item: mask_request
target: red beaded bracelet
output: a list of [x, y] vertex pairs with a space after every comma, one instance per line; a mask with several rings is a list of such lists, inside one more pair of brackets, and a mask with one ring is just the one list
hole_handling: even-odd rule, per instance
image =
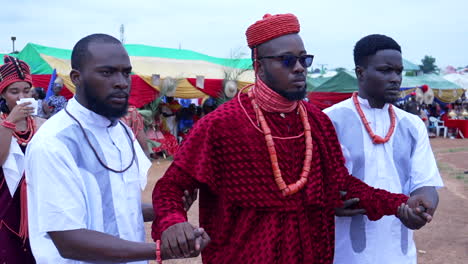
[[161, 248], [161, 244], [160, 240], [157, 240], [156, 243], [156, 260], [157, 264], [162, 264], [161, 251], [160, 246]]
[[6, 128], [13, 130], [16, 130], [16, 124], [10, 122], [5, 120], [5, 121], [2, 122], [1, 125]]

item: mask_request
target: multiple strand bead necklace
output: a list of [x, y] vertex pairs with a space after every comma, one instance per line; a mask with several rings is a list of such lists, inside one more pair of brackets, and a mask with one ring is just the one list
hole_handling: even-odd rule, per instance
[[[16, 139], [19, 145], [24, 146], [26, 146], [30, 141], [36, 130], [36, 126], [34, 118], [30, 116], [29, 115], [26, 119], [26, 130], [22, 131], [18, 131], [15, 129], [13, 133], [13, 135]], [[4, 113], [2, 113], [1, 117], [3, 121], [4, 119], [5, 121], [8, 116], [8, 115]], [[23, 136], [27, 134], [29, 133], [28, 137], [25, 139], [20, 136]]]
[[[276, 137], [272, 136], [271, 130], [266, 120], [261, 107], [260, 106], [257, 101], [256, 93], [254, 91], [258, 86], [256, 86], [249, 90], [248, 95], [250, 99], [257, 118], [257, 125], [253, 122], [245, 109], [240, 102], [240, 92], [238, 98], [240, 104], [248, 118], [256, 129], [263, 133], [264, 135], [270, 158], [272, 166], [273, 174], [276, 184], [284, 196], [293, 195], [303, 188], [307, 182], [309, 173], [311, 169], [313, 144], [311, 133], [311, 128], [308, 119], [306, 109], [302, 102], [297, 103], [297, 110], [300, 116], [304, 128], [304, 132], [297, 136], [291, 137]], [[300, 178], [294, 183], [287, 185], [284, 180], [279, 166], [278, 157], [275, 147], [274, 139], [290, 139], [302, 137], [304, 134], [305, 138], [305, 142], [306, 144], [304, 162]], [[275, 105], [274, 102], [269, 106]], [[257, 80], [257, 85], [260, 83]], [[262, 83], [259, 84], [267, 86]], [[249, 88], [247, 87], [243, 89]], [[269, 89], [271, 88], [265, 87]]]

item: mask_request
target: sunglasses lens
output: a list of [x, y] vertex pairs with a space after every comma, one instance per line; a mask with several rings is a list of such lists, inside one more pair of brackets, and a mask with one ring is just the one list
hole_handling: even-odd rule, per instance
[[289, 68], [294, 67], [295, 63], [296, 65], [297, 59], [295, 56], [289, 55], [285, 55], [283, 56], [282, 57], [283, 64], [284, 66]]
[[313, 61], [313, 57], [311, 56], [303, 56], [299, 58], [301, 65], [306, 68], [311, 66]]

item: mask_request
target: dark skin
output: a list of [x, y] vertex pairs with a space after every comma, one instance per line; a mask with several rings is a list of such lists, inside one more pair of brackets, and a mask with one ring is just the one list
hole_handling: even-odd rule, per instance
[[[306, 76], [307, 72], [305, 68], [297, 61], [293, 68], [284, 67], [281, 61], [276, 59], [269, 59], [265, 58], [258, 61], [257, 65], [258, 75], [262, 81], [269, 86], [272, 90], [277, 91], [282, 90], [286, 92], [300, 92], [306, 90]], [[290, 55], [300, 56], [307, 54], [301, 37], [297, 34], [289, 34], [271, 40], [258, 46], [257, 51], [257, 57], [269, 56]]]
[[[381, 108], [387, 103], [394, 103], [399, 97], [399, 89], [401, 84], [403, 67], [401, 53], [395, 50], [380, 50], [374, 55], [368, 57], [363, 65], [357, 65], [355, 70], [358, 81], [360, 97], [368, 100], [369, 104], [374, 108]], [[431, 221], [438, 204], [438, 195], [435, 187], [428, 186], [417, 189], [410, 194], [410, 198], [405, 206], [403, 203], [398, 209], [397, 215], [405, 226], [411, 229], [418, 229], [422, 227], [427, 223]], [[344, 207], [335, 209], [336, 216], [353, 216], [359, 214], [365, 214], [365, 210], [353, 207], [358, 206], [359, 199], [353, 198], [345, 201]]]
[[[258, 62], [258, 76], [272, 89], [284, 90], [290, 92], [295, 92], [305, 90], [306, 86], [305, 82], [306, 70], [298, 61], [293, 68], [288, 68], [284, 67], [280, 60], [273, 59], [263, 59]], [[259, 46], [258, 51], [258, 56], [272, 56], [290, 54], [298, 56], [306, 54], [302, 39], [296, 34], [292, 34], [279, 37], [269, 41]], [[174, 225], [165, 230], [162, 234], [161, 241], [172, 246], [174, 254], [182, 253], [188, 256], [193, 248], [190, 241], [191, 237], [189, 231], [194, 228], [189, 222], [182, 222]], [[201, 244], [204, 245], [209, 242], [209, 238], [207, 234], [206, 243]]]
[[[130, 75], [132, 68], [128, 55], [122, 45], [105, 43], [90, 43], [88, 48], [90, 53], [87, 60], [80, 71], [73, 69], [70, 74], [70, 78], [77, 88], [75, 96], [76, 100], [86, 108], [91, 109], [91, 105], [86, 95], [86, 91], [82, 88], [86, 84], [93, 88], [94, 94], [98, 99], [113, 108], [118, 109], [122, 108], [124, 104], [128, 102], [128, 97], [131, 85], [131, 79]], [[107, 47], [111, 50], [106, 50]]]
[[[73, 69], [70, 74], [71, 79], [77, 88], [76, 93], [76, 100], [85, 107], [91, 110], [83, 88], [84, 81], [94, 89], [94, 95], [115, 109], [121, 107], [126, 104], [124, 94], [128, 94], [130, 90], [130, 79], [131, 65], [127, 52], [121, 44], [109, 43], [98, 43], [94, 42], [89, 44], [89, 55], [83, 64], [81, 70]], [[72, 259], [84, 261], [123, 262], [129, 262], [143, 260], [152, 260], [156, 258], [155, 251], [156, 245], [152, 243], [145, 243], [129, 241], [97, 231], [85, 229], [48, 232], [50, 236], [62, 257]], [[193, 227], [188, 231], [192, 236], [191, 245], [194, 249], [191, 254], [195, 256], [199, 254], [203, 244], [204, 230]], [[175, 254], [170, 250], [170, 246], [162, 242], [161, 253], [163, 259], [185, 257], [181, 254]], [[142, 213], [145, 221], [154, 221], [154, 212], [150, 205], [142, 205]], [[192, 196], [184, 197], [188, 201], [193, 201]]]
[[381, 50], [372, 56], [368, 56], [365, 65], [357, 65], [355, 70], [358, 81], [360, 97], [368, 100], [372, 108], [382, 108], [387, 103], [393, 103], [399, 99], [400, 91], [400, 87], [402, 80], [402, 75], [403, 67], [401, 53], [395, 50]]

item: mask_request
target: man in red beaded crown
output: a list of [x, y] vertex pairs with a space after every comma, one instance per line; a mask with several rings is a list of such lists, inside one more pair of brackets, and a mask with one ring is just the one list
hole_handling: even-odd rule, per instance
[[26, 186], [24, 179], [24, 152], [30, 140], [40, 126], [45, 120], [41, 118], [32, 116], [34, 109], [30, 102], [16, 103], [23, 98], [32, 98], [32, 80], [29, 67], [25, 62], [6, 55], [4, 59], [4, 64], [0, 66], [0, 109], [1, 113], [0, 120], [0, 239], [0, 263], [23, 264], [35, 263], [27, 237], [26, 197], [24, 196]]
[[[401, 48], [396, 41], [385, 35], [374, 34], [365, 37], [358, 41], [354, 49], [354, 55], [359, 91], [350, 98], [325, 110], [335, 126], [340, 143], [345, 154], [346, 166], [352, 175], [374, 187], [411, 196], [422, 195], [427, 202], [425, 206], [428, 214], [433, 215], [438, 203], [438, 195], [435, 188], [443, 185], [429, 141], [426, 128], [419, 117], [393, 106], [392, 103], [399, 99], [403, 68]], [[417, 256], [412, 230], [420, 228], [426, 224], [426, 218], [410, 213], [401, 215], [398, 220], [395, 216], [386, 216], [378, 221], [371, 221], [358, 209], [340, 209], [336, 221], [336, 233], [335, 264], [369, 264], [378, 262], [384, 264], [398, 263], [405, 264], [417, 264]], [[352, 205], [353, 199], [345, 202]]]
[[[369, 219], [376, 220], [385, 215], [395, 215], [400, 204], [408, 202], [413, 207], [422, 202], [418, 196], [410, 198], [406, 196], [372, 188], [348, 173], [344, 163], [343, 156], [332, 123], [319, 109], [302, 101], [306, 91], [306, 69], [311, 65], [313, 56], [307, 54], [299, 34], [300, 28], [297, 18], [291, 14], [278, 15], [266, 15], [246, 30], [247, 40], [252, 52], [256, 78], [255, 84], [245, 93], [238, 93], [237, 98], [224, 104], [197, 122], [177, 153], [172, 164], [164, 176], [157, 184], [153, 192], [153, 204], [156, 216], [152, 229], [152, 237], [171, 247], [175, 254], [189, 253], [193, 243], [187, 243], [185, 230], [192, 230], [179, 197], [185, 191], [200, 187], [200, 224], [212, 238], [211, 242], [202, 253], [203, 263], [332, 263], [334, 244], [334, 208], [342, 205], [339, 190], [346, 190], [350, 196], [360, 198], [359, 206], [366, 209]], [[405, 208], [405, 213], [414, 209]]]

